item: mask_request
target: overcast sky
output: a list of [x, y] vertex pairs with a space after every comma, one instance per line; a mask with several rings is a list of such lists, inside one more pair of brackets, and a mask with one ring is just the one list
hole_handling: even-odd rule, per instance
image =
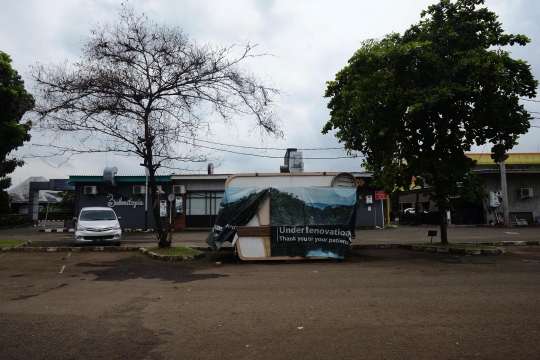
[[[336, 0], [330, 1], [214, 0], [136, 0], [130, 2], [137, 12], [146, 12], [151, 19], [182, 28], [185, 33], [197, 41], [226, 45], [248, 41], [258, 45], [258, 51], [274, 55], [249, 62], [249, 69], [269, 81], [285, 93], [280, 102], [280, 112], [285, 138], [278, 141], [261, 139], [246, 132], [249, 123], [241, 119], [235, 127], [209, 140], [218, 143], [256, 147], [251, 149], [212, 145], [213, 147], [238, 152], [280, 158], [269, 158], [235, 154], [218, 151], [213, 155], [221, 157], [221, 161], [213, 161], [217, 173], [278, 172], [287, 146], [301, 149], [341, 147], [333, 135], [322, 135], [321, 131], [329, 116], [327, 101], [323, 96], [327, 81], [334, 79], [335, 75], [359, 47], [361, 41], [371, 38], [379, 38], [391, 32], [402, 32], [420, 19], [420, 13], [436, 0]], [[81, 53], [82, 39], [88, 35], [92, 22], [103, 23], [117, 18], [121, 0], [0, 0], [0, 49], [11, 56], [14, 68], [25, 78], [27, 88], [31, 93], [32, 85], [28, 77], [29, 66], [36, 63], [57, 63], [67, 59], [74, 62]], [[540, 23], [536, 20], [540, 12], [540, 2], [536, 0], [486, 0], [486, 6], [498, 14], [506, 32], [526, 34], [533, 41], [525, 47], [515, 47], [511, 49], [513, 57], [523, 59], [531, 64], [536, 79], [540, 79]], [[56, 168], [38, 159], [29, 159], [24, 167], [18, 169], [11, 175], [14, 186], [31, 176], [43, 176], [47, 178], [66, 178], [70, 175], [101, 175], [105, 166], [116, 166], [119, 170], [118, 175], [136, 175], [144, 173], [138, 159], [95, 154], [77, 157]], [[361, 159], [336, 159], [347, 155], [343, 150], [303, 150], [305, 171], [360, 171]], [[540, 128], [531, 128], [530, 132], [522, 137], [513, 152], [540, 152]], [[540, 112], [540, 103], [524, 102], [528, 110]], [[16, 154], [35, 153], [39, 151], [27, 144]], [[476, 152], [490, 152], [488, 146], [472, 149]], [[33, 132], [33, 141], [40, 141], [39, 134]], [[200, 169], [202, 165], [192, 164], [190, 170]], [[533, 125], [540, 125], [540, 120], [533, 121]], [[309, 158], [334, 158], [325, 160]]]

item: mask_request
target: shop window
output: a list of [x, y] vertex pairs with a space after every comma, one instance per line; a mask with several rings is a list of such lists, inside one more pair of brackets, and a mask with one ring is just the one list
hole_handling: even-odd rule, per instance
[[218, 212], [220, 203], [224, 193], [221, 191], [218, 192], [214, 191], [207, 191], [205, 192], [188, 192], [186, 195], [186, 227], [190, 228], [209, 228], [213, 226]]

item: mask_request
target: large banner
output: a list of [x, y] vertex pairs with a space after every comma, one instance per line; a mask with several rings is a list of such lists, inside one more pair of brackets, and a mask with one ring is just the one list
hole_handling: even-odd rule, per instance
[[351, 241], [351, 224], [356, 196], [356, 189], [341, 189], [322, 187], [281, 187], [272, 189], [270, 196], [270, 204], [271, 256], [329, 257], [342, 259], [347, 252]]
[[225, 241], [233, 241], [236, 234], [236, 226], [242, 226], [248, 223], [257, 213], [269, 196], [270, 198], [270, 242], [271, 256], [287, 256], [344, 258], [351, 241], [351, 228], [354, 224], [353, 214], [356, 196], [356, 189], [340, 189], [324, 187], [281, 187], [260, 189], [242, 188], [226, 188], [214, 228], [207, 238], [206, 242], [217, 251]]

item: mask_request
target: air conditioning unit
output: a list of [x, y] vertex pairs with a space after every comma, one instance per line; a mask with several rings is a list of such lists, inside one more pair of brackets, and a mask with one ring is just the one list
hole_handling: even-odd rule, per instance
[[186, 193], [185, 186], [183, 185], [173, 185], [173, 193], [176, 194], [184, 194]]
[[137, 185], [133, 186], [133, 194], [145, 194], [145, 186], [143, 185]]
[[533, 196], [533, 189], [531, 188], [520, 188], [519, 190], [519, 194], [518, 194], [520, 199], [531, 197]]
[[95, 186], [84, 186], [84, 194], [87, 195], [96, 195], [97, 193], [97, 187]]

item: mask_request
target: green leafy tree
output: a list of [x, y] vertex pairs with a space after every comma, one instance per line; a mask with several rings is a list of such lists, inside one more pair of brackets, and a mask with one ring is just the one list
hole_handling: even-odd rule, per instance
[[62, 198], [57, 207], [63, 211], [66, 211], [73, 212], [75, 208], [75, 191], [62, 191], [58, 193]]
[[5, 190], [0, 190], [0, 214], [7, 214], [11, 213], [10, 198], [8, 192]]
[[329, 100], [331, 118], [323, 128], [323, 134], [337, 128], [336, 136], [349, 151], [363, 152], [365, 166], [374, 172], [374, 177], [389, 193], [399, 188], [409, 189], [413, 175], [418, 186], [429, 184], [433, 190], [428, 193], [438, 206], [441, 217], [441, 243], [447, 243], [446, 210], [451, 209], [457, 196], [462, 196], [474, 203], [485, 197], [482, 181], [472, 172], [476, 162], [464, 155], [474, 145], [492, 143], [492, 158], [497, 162], [506, 160], [505, 152], [517, 144], [518, 137], [529, 130], [531, 116], [519, 102], [519, 97], [535, 97], [537, 84], [526, 61], [513, 59], [503, 47], [517, 44], [525, 46], [530, 40], [523, 35], [505, 34], [496, 14], [483, 7], [484, 0], [444, 0], [422, 12], [420, 21], [402, 34], [390, 34], [380, 40], [367, 40], [337, 75], [335, 80], [329, 82], [325, 95]]
[[11, 180], [7, 175], [13, 172], [15, 168], [24, 164], [22, 160], [8, 157], [11, 152], [30, 140], [30, 136], [29, 131], [31, 127], [31, 121], [21, 123], [22, 118], [25, 113], [33, 108], [34, 104], [34, 98], [25, 90], [24, 83], [19, 74], [11, 66], [12, 61], [8, 54], [0, 51], [0, 190], [9, 188], [11, 184]]

